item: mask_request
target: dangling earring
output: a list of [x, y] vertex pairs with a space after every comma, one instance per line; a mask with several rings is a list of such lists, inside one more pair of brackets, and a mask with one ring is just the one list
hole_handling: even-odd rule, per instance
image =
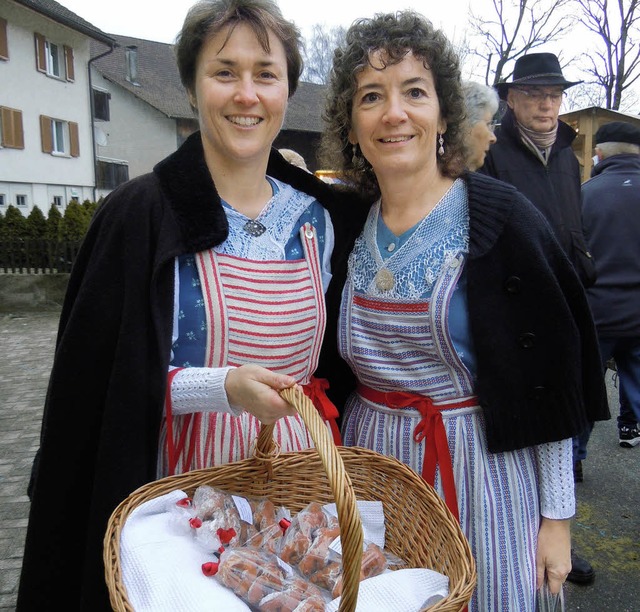
[[354, 167], [357, 166], [357, 165], [359, 161], [357, 153], [357, 144], [353, 144], [352, 147], [352, 160], [351, 160]]
[[442, 134], [438, 133], [438, 142], [439, 146], [438, 151], [438, 155], [443, 156], [445, 152], [444, 146], [444, 140]]

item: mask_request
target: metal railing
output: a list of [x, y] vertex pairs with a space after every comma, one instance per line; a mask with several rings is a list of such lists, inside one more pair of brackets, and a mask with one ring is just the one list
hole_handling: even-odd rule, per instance
[[0, 239], [0, 273], [10, 274], [47, 274], [66, 273], [70, 271], [79, 249], [81, 241], [56, 241], [41, 239]]

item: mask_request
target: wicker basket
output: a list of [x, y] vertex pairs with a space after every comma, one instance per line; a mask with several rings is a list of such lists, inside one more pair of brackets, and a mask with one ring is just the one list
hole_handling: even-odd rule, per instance
[[360, 447], [336, 447], [313, 405], [305, 395], [291, 388], [281, 393], [301, 414], [317, 448], [296, 452], [278, 453], [273, 442], [273, 426], [262, 426], [253, 458], [164, 478], [145, 485], [132, 493], [116, 508], [110, 519], [104, 541], [104, 557], [106, 580], [114, 611], [133, 611], [122, 581], [119, 547], [122, 528], [129, 514], [142, 503], [178, 489], [192, 495], [198, 486], [207, 485], [250, 497], [265, 497], [296, 512], [307, 506], [309, 502], [336, 503], [342, 538], [343, 558], [343, 590], [339, 612], [355, 611], [358, 593], [360, 560], [362, 552], [362, 531], [355, 500], [383, 501], [385, 516], [385, 547], [407, 563], [404, 567], [429, 568], [449, 577], [449, 595], [431, 607], [429, 611], [450, 612], [463, 610], [470, 600], [476, 581], [475, 565], [469, 545], [458, 524], [436, 492], [415, 472], [399, 461]]

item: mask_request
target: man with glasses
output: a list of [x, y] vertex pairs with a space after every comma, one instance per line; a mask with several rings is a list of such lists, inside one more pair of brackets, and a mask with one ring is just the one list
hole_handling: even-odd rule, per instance
[[507, 109], [496, 132], [497, 142], [492, 145], [480, 171], [514, 185], [535, 205], [546, 218], [586, 287], [595, 282], [595, 268], [585, 242], [581, 221], [581, 185], [579, 163], [570, 145], [577, 135], [572, 128], [558, 119], [565, 89], [580, 83], [567, 81], [563, 75], [557, 57], [551, 53], [536, 53], [523, 56], [516, 61], [512, 81], [497, 84], [498, 95], [507, 105]]
[[[571, 127], [558, 119], [565, 90], [579, 83], [568, 81], [564, 77], [557, 57], [551, 53], [535, 53], [520, 57], [515, 64], [512, 82], [499, 83], [496, 88], [501, 99], [506, 102], [507, 108], [496, 131], [497, 140], [490, 148], [480, 172], [512, 184], [534, 204], [547, 220], [585, 287], [591, 286], [596, 280], [595, 266], [587, 247], [583, 232], [581, 216], [581, 184], [579, 164], [571, 145], [577, 134]], [[572, 551], [572, 569], [567, 579], [578, 584], [588, 584], [594, 581], [595, 573], [591, 565]], [[584, 435], [574, 439], [574, 478], [576, 482], [582, 481], [582, 461], [586, 456], [586, 443], [590, 429]]]

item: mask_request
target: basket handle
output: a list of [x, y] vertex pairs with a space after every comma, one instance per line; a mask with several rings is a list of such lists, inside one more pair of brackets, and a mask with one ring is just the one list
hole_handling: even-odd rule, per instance
[[[341, 536], [343, 579], [343, 585], [339, 612], [353, 612], [356, 607], [360, 578], [361, 561], [363, 548], [363, 535], [361, 522], [351, 481], [339, 453], [327, 428], [310, 399], [302, 392], [295, 388], [288, 388], [280, 392], [281, 396], [295, 408], [304, 422], [313, 440], [329, 481], [337, 508]], [[256, 443], [256, 457], [267, 457], [272, 454], [275, 446], [273, 438], [274, 424], [267, 425], [263, 424]]]

